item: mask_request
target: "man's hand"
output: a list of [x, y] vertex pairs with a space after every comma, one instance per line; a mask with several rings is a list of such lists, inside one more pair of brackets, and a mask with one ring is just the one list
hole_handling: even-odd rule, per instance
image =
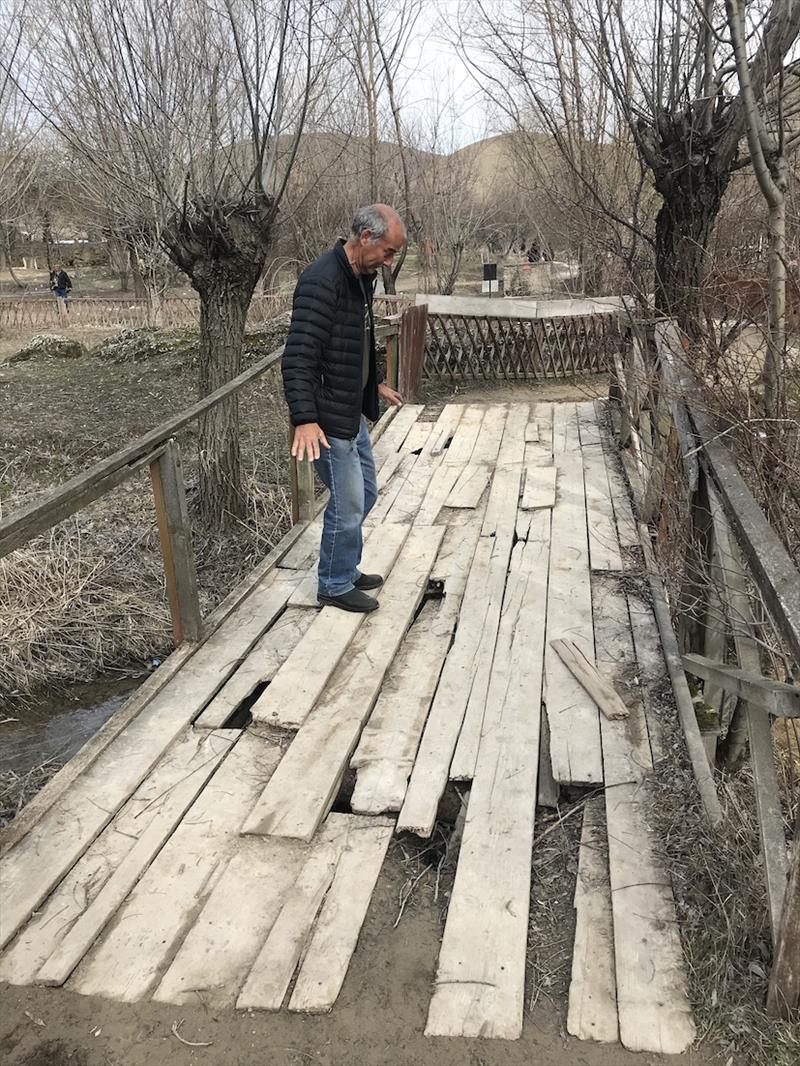
[[385, 383], [378, 384], [379, 395], [383, 397], [387, 402], [393, 406], [401, 407], [404, 402], [404, 398], [400, 393], [393, 389]]
[[310, 461], [320, 459], [320, 443], [327, 449], [331, 448], [325, 435], [318, 423], [310, 423], [295, 427], [291, 451], [292, 457], [299, 461], [306, 459]]

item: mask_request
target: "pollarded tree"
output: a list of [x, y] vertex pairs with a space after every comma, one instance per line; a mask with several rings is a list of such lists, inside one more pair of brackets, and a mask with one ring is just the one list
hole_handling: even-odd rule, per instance
[[[31, 31], [48, 72], [49, 96], [30, 94], [91, 172], [115, 225], [144, 235], [148, 248], [163, 247], [199, 294], [201, 308], [199, 382], [201, 396], [211, 392], [239, 373], [247, 311], [271, 244], [277, 211], [296, 155], [300, 135], [324, 77], [338, 27], [337, 4], [318, 0], [222, 0], [213, 6], [204, 0], [52, 0], [38, 10], [41, 20]], [[237, 400], [232, 398], [209, 411], [200, 426], [200, 510], [210, 524], [223, 524], [244, 513]], [[53, 111], [53, 86], [57, 86], [58, 104]], [[25, 72], [17, 73], [17, 81], [25, 87]]]

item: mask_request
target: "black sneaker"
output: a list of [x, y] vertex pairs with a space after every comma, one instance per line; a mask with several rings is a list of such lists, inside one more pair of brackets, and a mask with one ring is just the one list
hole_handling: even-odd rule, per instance
[[378, 601], [355, 588], [339, 596], [330, 596], [318, 595], [318, 604], [326, 606], [333, 606], [349, 612], [360, 613], [368, 613], [378, 609]]
[[354, 583], [355, 588], [363, 592], [380, 588], [384, 582], [383, 576], [376, 574], [362, 574]]

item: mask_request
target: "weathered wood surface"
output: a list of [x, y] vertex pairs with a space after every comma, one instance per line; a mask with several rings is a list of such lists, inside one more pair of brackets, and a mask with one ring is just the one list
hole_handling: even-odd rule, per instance
[[532, 542], [515, 548], [495, 652], [485, 716], [454, 883], [437, 970], [436, 983], [425, 1034], [518, 1038], [522, 1033], [531, 861], [538, 770], [543, 651], [545, 628], [541, 603], [546, 594], [549, 547], [544, 516], [540, 516], [538, 535]]
[[0, 863], [0, 886], [4, 898], [0, 912], [0, 946], [5, 945], [118, 811], [217, 688], [232, 674], [237, 661], [246, 654], [285, 604], [294, 581], [275, 575], [258, 588], [203, 646], [193, 659], [192, 670], [182, 670], [137, 716], [109, 748], [100, 755]]
[[546, 466], [528, 465], [526, 471], [521, 506], [523, 510], [530, 510], [540, 508], [551, 508], [555, 506], [557, 469], [555, 466]]
[[617, 1009], [611, 886], [609, 876], [608, 846], [603, 796], [589, 798], [585, 804], [574, 901], [576, 921], [567, 1021], [567, 1032], [581, 1039], [615, 1043], [620, 1039]]
[[346, 661], [332, 679], [312, 716], [304, 723], [244, 826], [244, 832], [310, 840], [328, 810], [363, 726], [375, 703], [384, 677], [414, 616], [416, 608], [423, 594], [444, 532], [441, 527], [416, 527], [409, 535], [395, 569], [385, 584], [385, 605], [366, 619]]
[[770, 1013], [789, 1020], [800, 1005], [800, 812], [795, 822], [792, 863], [786, 886], [778, 935], [776, 939], [776, 951], [769, 983], [767, 1006]]
[[549, 642], [562, 661], [598, 705], [608, 719], [619, 719], [628, 717], [628, 708], [610, 682], [600, 674], [595, 664], [587, 659], [585, 655], [572, 641], [560, 639]]
[[800, 689], [795, 686], [774, 680], [695, 654], [684, 654], [683, 659], [684, 667], [687, 673], [712, 683], [727, 692], [749, 702], [760, 711], [778, 716], [795, 717], [800, 716]]

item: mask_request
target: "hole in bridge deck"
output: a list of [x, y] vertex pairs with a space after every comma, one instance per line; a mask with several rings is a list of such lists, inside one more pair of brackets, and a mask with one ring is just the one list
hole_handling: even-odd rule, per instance
[[251, 709], [267, 688], [270, 682], [260, 682], [248, 696], [244, 698], [228, 717], [220, 728], [241, 730], [253, 723]]

